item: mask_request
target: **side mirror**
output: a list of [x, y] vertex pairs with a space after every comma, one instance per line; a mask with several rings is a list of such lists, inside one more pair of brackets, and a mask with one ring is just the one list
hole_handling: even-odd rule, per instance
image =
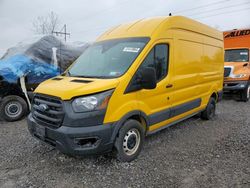
[[141, 78], [140, 83], [143, 89], [152, 89], [156, 88], [157, 82], [156, 76], [156, 72], [154, 68], [148, 67], [141, 69]]

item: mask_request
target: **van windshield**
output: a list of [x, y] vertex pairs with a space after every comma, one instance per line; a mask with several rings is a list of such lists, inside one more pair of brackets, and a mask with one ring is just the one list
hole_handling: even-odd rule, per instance
[[67, 72], [69, 76], [76, 77], [101, 78], [110, 78], [119, 77], [125, 73], [140, 53], [150, 39], [145, 37], [139, 37], [141, 38], [136, 38], [116, 39], [103, 41], [95, 43], [88, 48], [75, 62], [70, 68]]
[[226, 50], [225, 53], [225, 62], [248, 62], [249, 60], [249, 50], [247, 49], [235, 49], [231, 50]]

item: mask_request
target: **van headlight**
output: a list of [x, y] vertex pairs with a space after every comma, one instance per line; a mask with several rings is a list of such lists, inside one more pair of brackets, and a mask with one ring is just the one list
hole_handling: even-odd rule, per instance
[[110, 98], [114, 90], [111, 90], [107, 91], [100, 93], [84, 97], [80, 97], [73, 100], [72, 105], [74, 112], [86, 112], [93, 111], [97, 110], [106, 109]]
[[232, 77], [236, 78], [242, 78], [248, 76], [245, 74], [237, 74]]

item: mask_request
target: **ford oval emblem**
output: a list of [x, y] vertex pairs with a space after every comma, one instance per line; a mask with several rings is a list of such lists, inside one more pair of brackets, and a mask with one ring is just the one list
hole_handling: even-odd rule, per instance
[[50, 110], [49, 109], [48, 105], [44, 104], [40, 104], [38, 107], [39, 110], [43, 112]]

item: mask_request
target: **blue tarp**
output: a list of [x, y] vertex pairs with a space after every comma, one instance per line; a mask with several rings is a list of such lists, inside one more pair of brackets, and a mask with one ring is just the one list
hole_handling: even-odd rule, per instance
[[19, 78], [24, 75], [27, 75], [28, 82], [31, 84], [34, 83], [40, 83], [45, 80], [58, 75], [60, 72], [59, 68], [53, 65], [46, 62], [38, 61], [36, 61], [27, 56], [22, 54], [18, 54], [11, 57], [7, 59], [1, 60], [0, 61], [0, 74], [4, 79], [5, 80], [11, 83], [16, 83]]
[[20, 85], [19, 82], [20, 77], [25, 76], [25, 82], [27, 87], [33, 91], [37, 85], [44, 81], [48, 79], [56, 76], [65, 71], [69, 65], [75, 61], [75, 59], [79, 57], [88, 46], [85, 42], [81, 45], [72, 45], [61, 42], [57, 37], [50, 35], [46, 36], [40, 36], [32, 38], [28, 41], [24, 41], [11, 48], [8, 49], [0, 61], [0, 81], [4, 79], [4, 82], [9, 84], [14, 83]]

